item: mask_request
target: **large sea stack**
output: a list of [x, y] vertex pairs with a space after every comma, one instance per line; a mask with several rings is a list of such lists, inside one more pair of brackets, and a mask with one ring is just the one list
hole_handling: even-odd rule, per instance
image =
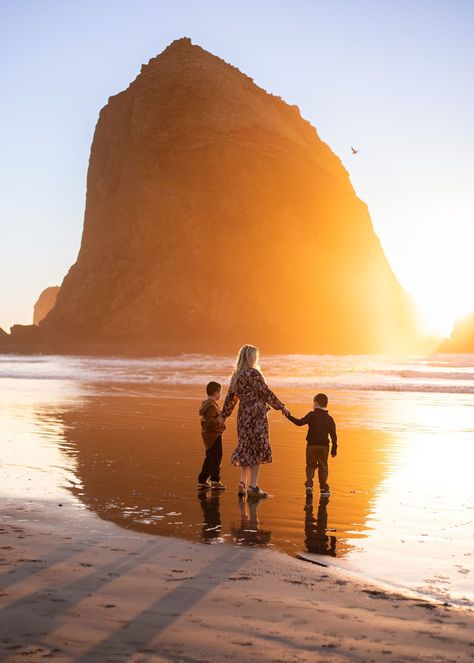
[[262, 90], [245, 74], [184, 38], [172, 43], [164, 52], [151, 60], [126, 90], [110, 98], [98, 117], [88, 169], [85, 222], [79, 255], [63, 282], [53, 311], [39, 324], [39, 332], [59, 349], [122, 352], [233, 352], [244, 342], [259, 344], [265, 352], [347, 353], [393, 351], [408, 347], [417, 336], [411, 302], [393, 275], [372, 225], [366, 206], [356, 195], [341, 161], [319, 137], [314, 127], [302, 118], [297, 108]]

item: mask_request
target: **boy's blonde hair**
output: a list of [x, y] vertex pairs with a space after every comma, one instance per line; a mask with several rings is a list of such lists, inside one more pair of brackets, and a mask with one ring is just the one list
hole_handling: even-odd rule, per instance
[[234, 372], [231, 378], [231, 387], [233, 387], [241, 371], [250, 368], [255, 368], [260, 371], [259, 360], [259, 349], [253, 345], [245, 344], [240, 349], [237, 358]]

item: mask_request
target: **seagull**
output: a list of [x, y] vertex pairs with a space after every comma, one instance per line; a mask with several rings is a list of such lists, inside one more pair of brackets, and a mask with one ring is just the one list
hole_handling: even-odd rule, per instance
[[353, 155], [357, 154], [359, 150], [354, 148], [354, 147], [351, 146], [351, 150]]

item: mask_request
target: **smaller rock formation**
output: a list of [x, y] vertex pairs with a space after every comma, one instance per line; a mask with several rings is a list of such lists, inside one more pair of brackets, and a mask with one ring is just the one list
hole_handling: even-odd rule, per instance
[[10, 336], [12, 349], [16, 352], [39, 352], [42, 348], [43, 334], [39, 328], [35, 325], [27, 325], [15, 324], [10, 329], [11, 333]]
[[0, 328], [0, 353], [8, 353], [12, 351], [11, 341], [11, 337], [4, 329]]
[[37, 325], [47, 316], [50, 311], [54, 308], [59, 290], [59, 286], [51, 286], [42, 291], [34, 306], [33, 320], [33, 324]]
[[454, 327], [450, 338], [445, 340], [441, 345], [439, 349], [441, 352], [464, 353], [470, 353], [474, 352], [474, 312], [465, 318], [457, 322]]

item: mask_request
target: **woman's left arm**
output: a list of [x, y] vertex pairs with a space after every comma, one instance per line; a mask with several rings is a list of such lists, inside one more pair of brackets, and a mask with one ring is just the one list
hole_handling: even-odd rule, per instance
[[226, 396], [222, 410], [221, 416], [223, 420], [228, 417], [229, 417], [238, 401], [238, 397], [230, 388]]
[[254, 375], [254, 379], [257, 392], [262, 400], [263, 400], [276, 410], [281, 410], [286, 411], [285, 405], [283, 404], [266, 384], [263, 377], [261, 373], [255, 370]]

